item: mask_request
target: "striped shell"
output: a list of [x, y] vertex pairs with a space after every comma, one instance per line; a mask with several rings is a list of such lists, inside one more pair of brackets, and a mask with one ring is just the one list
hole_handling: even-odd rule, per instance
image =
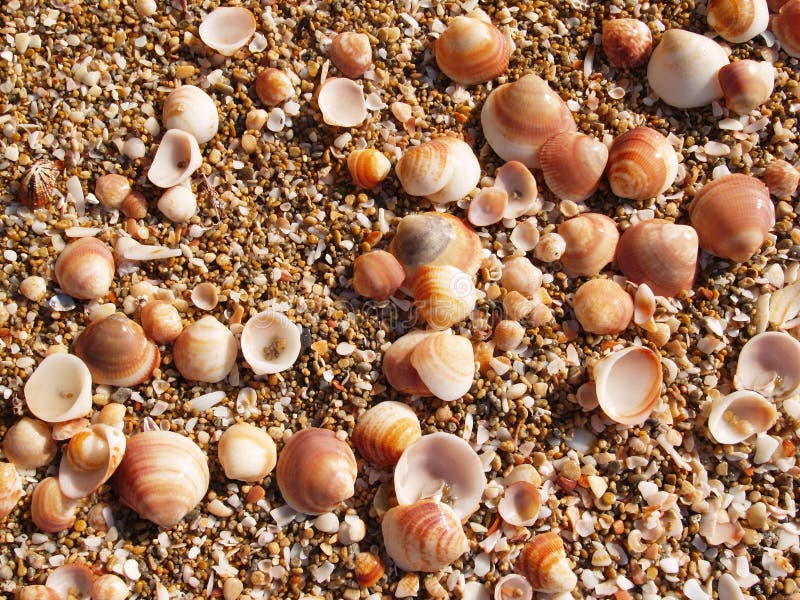
[[34, 163], [25, 173], [18, 188], [18, 198], [21, 204], [32, 209], [41, 208], [51, 203], [55, 189], [55, 185], [61, 165], [57, 162], [46, 160], [42, 160]]
[[800, 0], [791, 0], [782, 6], [778, 14], [774, 18], [772, 22], [772, 30], [781, 45], [782, 49], [790, 56], [800, 59]]
[[766, 0], [709, 0], [707, 8], [707, 20], [709, 25], [727, 41], [737, 43], [749, 41], [766, 30], [769, 23], [769, 9]]
[[108, 293], [113, 282], [115, 267], [112, 251], [106, 244], [97, 238], [89, 237], [83, 237], [69, 244], [60, 252], [55, 264], [55, 276], [61, 289], [72, 297], [80, 299], [96, 299], [104, 296]]
[[422, 383], [436, 397], [445, 401], [452, 401], [462, 397], [470, 390], [475, 370], [475, 361], [472, 345], [466, 337], [445, 332], [441, 332], [422, 339], [411, 352], [410, 359], [411, 366], [416, 370]]
[[566, 243], [566, 249], [560, 260], [566, 272], [572, 276], [592, 276], [597, 274], [609, 263], [613, 260], [617, 245], [620, 236], [615, 222], [607, 216], [597, 213], [583, 213], [560, 224], [557, 231], [564, 239]]
[[365, 148], [367, 149], [355, 150], [348, 156], [347, 163], [348, 169], [354, 184], [365, 189], [372, 189], [378, 186], [387, 176], [391, 169], [391, 164], [388, 158], [381, 152], [372, 148]]
[[633, 316], [634, 308], [632, 298], [624, 289], [611, 279], [593, 279], [582, 284], [575, 293], [572, 303], [575, 316], [585, 331], [597, 334], [612, 334], [624, 331], [628, 326]]
[[774, 88], [775, 70], [772, 64], [766, 61], [755, 61], [747, 59], [728, 64], [719, 70], [718, 77], [725, 99], [727, 107], [738, 114], [746, 114], [755, 109], [767, 101], [772, 94]]
[[71, 437], [61, 460], [58, 477], [62, 492], [65, 496], [76, 499], [89, 496], [110, 478], [121, 462], [126, 449], [126, 438], [120, 429], [104, 424], [97, 423]]
[[414, 412], [408, 405], [393, 401], [385, 401], [377, 404], [359, 416], [353, 429], [352, 440], [356, 449], [368, 462], [378, 467], [387, 467], [396, 464], [404, 450], [421, 436], [421, 430], [419, 420]]
[[50, 533], [57, 533], [72, 527], [76, 519], [76, 510], [80, 501], [66, 497], [62, 492], [56, 477], [49, 477], [39, 482], [32, 495], [31, 502], [31, 517], [35, 526], [42, 531]]
[[423, 396], [431, 396], [431, 392], [420, 378], [416, 370], [411, 363], [411, 354], [420, 342], [427, 337], [437, 333], [420, 329], [410, 331], [396, 340], [391, 345], [384, 353], [382, 366], [384, 374], [391, 387], [402, 393]]
[[646, 64], [652, 51], [653, 41], [651, 32], [647, 24], [636, 19], [626, 18], [603, 20], [602, 27], [602, 47], [611, 64], [616, 67], [628, 69], [640, 67]]
[[238, 344], [236, 339], [232, 332], [212, 315], [207, 315], [183, 329], [179, 336], [175, 339], [173, 347], [173, 355], [174, 365], [185, 379], [214, 383], [221, 381], [231, 371], [237, 358]]
[[362, 76], [372, 65], [372, 50], [369, 38], [366, 34], [351, 32], [342, 32], [334, 37], [329, 50], [331, 61], [346, 77], [353, 79]]
[[516, 562], [516, 570], [526, 578], [534, 590], [549, 593], [567, 593], [573, 590], [577, 584], [577, 578], [567, 558], [560, 535], [554, 532], [547, 532], [533, 537], [523, 548]]
[[607, 163], [609, 152], [606, 145], [592, 137], [579, 132], [567, 131], [553, 136], [544, 143], [540, 152], [540, 163], [547, 186], [559, 199], [581, 202], [591, 196], [598, 187]]
[[452, 20], [436, 42], [435, 47], [435, 58], [440, 69], [451, 79], [465, 86], [486, 82], [501, 75], [508, 69], [510, 50], [510, 45], [504, 34], [492, 24], [476, 18], [465, 16], [458, 16]]
[[441, 137], [407, 149], [398, 161], [395, 170], [405, 192], [414, 196], [424, 196], [433, 202], [439, 204], [445, 204], [464, 198], [477, 184], [480, 177], [480, 165], [471, 147], [465, 141], [452, 137]]
[[379, 301], [385, 300], [394, 295], [403, 283], [406, 276], [402, 266], [394, 256], [388, 252], [382, 250], [378, 250], [359, 255], [354, 262], [353, 271], [353, 289], [360, 295]]
[[643, 200], [657, 196], [667, 190], [675, 180], [678, 170], [677, 153], [664, 135], [648, 127], [639, 127], [628, 131], [615, 139], [609, 152], [607, 166], [607, 178], [613, 193], [620, 198]]
[[22, 481], [14, 465], [6, 462], [0, 462], [0, 520], [2, 520], [16, 508], [17, 503], [23, 494]]
[[168, 302], [160, 300], [150, 300], [141, 308], [140, 318], [142, 327], [148, 337], [158, 344], [165, 344], [171, 342], [176, 339], [183, 329], [183, 326], [180, 314], [176, 308]]
[[354, 571], [357, 582], [361, 587], [366, 588], [373, 586], [378, 582], [385, 572], [385, 566], [382, 560], [376, 555], [369, 552], [359, 552], [354, 559]]
[[467, 274], [455, 267], [448, 265], [426, 265], [417, 270], [412, 282], [412, 295], [418, 312], [431, 328], [439, 330], [446, 329], [465, 319], [474, 308], [477, 300], [477, 291], [473, 283], [472, 276]]

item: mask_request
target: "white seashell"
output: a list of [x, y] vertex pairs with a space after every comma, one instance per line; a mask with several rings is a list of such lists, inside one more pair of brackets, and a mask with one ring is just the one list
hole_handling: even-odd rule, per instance
[[758, 334], [746, 342], [740, 352], [734, 382], [735, 388], [755, 391], [771, 399], [783, 400], [795, 394], [800, 388], [800, 342], [785, 332], [770, 331]]
[[495, 585], [494, 596], [494, 600], [532, 600], [533, 594], [533, 589], [530, 583], [523, 576], [516, 574], [508, 574], [499, 579]]
[[653, 317], [655, 313], [656, 305], [656, 299], [651, 289], [646, 283], [642, 283], [638, 288], [634, 297], [634, 314], [633, 319], [635, 324], [652, 331], [653, 321]]
[[536, 296], [542, 284], [543, 274], [539, 268], [532, 264], [530, 260], [523, 256], [508, 258], [503, 264], [502, 273], [500, 283], [504, 287], [510, 292], [517, 292], [530, 299]]
[[238, 50], [246, 45], [255, 32], [256, 28], [256, 20], [251, 11], [242, 7], [220, 7], [204, 16], [198, 30], [199, 36], [204, 43], [224, 56], [231, 56]]
[[184, 378], [191, 380], [213, 383], [221, 381], [233, 368], [237, 355], [237, 342], [233, 333], [213, 316], [208, 315], [186, 327], [176, 339], [173, 346], [173, 358], [175, 366]]
[[594, 379], [598, 403], [605, 414], [617, 423], [632, 425], [642, 423], [649, 415], [660, 396], [662, 381], [662, 370], [659, 358], [649, 347], [634, 346], [610, 353], [594, 365]]
[[800, 283], [795, 283], [776, 290], [771, 296], [769, 304], [769, 322], [779, 328], [784, 328], [789, 322], [794, 320], [800, 312]]
[[476, 186], [480, 178], [480, 166], [470, 146], [463, 141], [452, 137], [441, 137], [410, 148], [401, 156], [396, 166], [396, 173], [406, 193], [416, 196], [425, 196], [434, 203], [443, 204], [462, 199]]
[[363, 88], [351, 79], [345, 78], [329, 78], [319, 87], [317, 101], [325, 123], [329, 125], [344, 127], [356, 127], [362, 124], [367, 117], [367, 111]]
[[193, 287], [190, 297], [193, 305], [201, 310], [210, 311], [216, 307], [219, 299], [219, 293], [217, 288], [212, 282], [203, 282]]
[[194, 136], [199, 144], [210, 141], [217, 134], [219, 123], [219, 118], [216, 106], [212, 98], [204, 90], [192, 85], [183, 85], [169, 93], [164, 102], [162, 117], [164, 129], [179, 129], [187, 132]]
[[474, 353], [470, 341], [462, 336], [443, 332], [422, 338], [411, 353], [410, 362], [422, 382], [434, 396], [446, 401], [456, 400], [466, 394], [471, 387], [475, 369]]
[[57, 568], [48, 576], [45, 583], [47, 587], [54, 590], [61, 595], [63, 599], [74, 598], [81, 600], [88, 600], [91, 596], [94, 575], [90, 568], [84, 565], [68, 564]]
[[61, 459], [58, 477], [62, 492], [67, 498], [79, 499], [91, 494], [110, 478], [122, 460], [126, 447], [126, 437], [120, 429], [104, 424], [96, 424], [72, 437]]
[[532, 217], [517, 224], [512, 231], [509, 238], [514, 247], [523, 252], [527, 252], [536, 248], [540, 240], [539, 226], [536, 218]]
[[170, 188], [187, 180], [191, 175], [202, 163], [202, 158], [197, 140], [193, 135], [180, 129], [170, 129], [164, 134], [148, 171], [148, 179], [155, 185], [162, 188]]
[[772, 427], [777, 419], [777, 411], [771, 402], [756, 392], [745, 390], [715, 398], [712, 402], [707, 424], [710, 433], [714, 440], [722, 444], [736, 444], [745, 440], [754, 434], [764, 433]]
[[277, 373], [290, 368], [295, 362], [300, 354], [301, 346], [300, 332], [297, 326], [283, 314], [270, 310], [266, 310], [249, 319], [245, 325], [241, 337], [242, 353], [253, 371], [258, 375]]
[[187, 223], [197, 212], [197, 202], [196, 197], [189, 186], [181, 185], [176, 185], [163, 192], [158, 201], [157, 206], [161, 213], [174, 223]]
[[37, 276], [29, 276], [22, 280], [19, 285], [19, 292], [28, 299], [34, 302], [37, 302], [43, 299], [47, 293], [47, 282], [43, 277]]
[[55, 353], [46, 357], [31, 375], [25, 385], [24, 392], [26, 403], [32, 414], [46, 422], [53, 423], [62, 422], [81, 417], [90, 413], [92, 404], [92, 379], [90, 371], [83, 361], [76, 356], [65, 353]]
[[274, 441], [266, 431], [249, 423], [237, 423], [226, 430], [220, 438], [218, 448], [219, 460], [227, 478], [250, 482], [259, 481], [268, 475], [275, 467], [277, 459], [277, 453]]
[[508, 195], [508, 202], [502, 218], [515, 219], [527, 214], [535, 214], [541, 210], [542, 202], [538, 196], [538, 187], [535, 179], [529, 169], [521, 162], [514, 160], [507, 162], [498, 169], [495, 175], [495, 186], [506, 191]]
[[445, 204], [462, 199], [476, 186], [480, 178], [481, 170], [478, 160], [470, 146], [462, 140], [452, 137], [444, 137], [440, 140], [447, 145], [454, 162], [454, 173], [448, 182], [439, 190], [426, 196], [430, 201], [439, 204]]
[[498, 512], [505, 522], [518, 527], [532, 526], [536, 522], [541, 506], [541, 499], [538, 488], [534, 485], [526, 481], [518, 481], [505, 488], [503, 497], [498, 504]]

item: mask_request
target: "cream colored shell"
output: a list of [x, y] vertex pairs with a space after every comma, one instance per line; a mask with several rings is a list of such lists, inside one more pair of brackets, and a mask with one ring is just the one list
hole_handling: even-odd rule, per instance
[[187, 326], [175, 340], [173, 347], [173, 358], [175, 366], [185, 379], [214, 383], [221, 381], [233, 368], [237, 355], [237, 342], [232, 332], [213, 316], [208, 315]]
[[250, 482], [259, 481], [268, 475], [275, 467], [277, 459], [277, 451], [274, 441], [266, 431], [249, 423], [238, 423], [225, 430], [220, 438], [218, 446], [218, 458], [227, 478]]
[[245, 324], [241, 338], [242, 352], [251, 369], [258, 375], [278, 373], [289, 368], [296, 362], [301, 350], [300, 331], [296, 325], [283, 314], [272, 310], [265, 310], [250, 318]]

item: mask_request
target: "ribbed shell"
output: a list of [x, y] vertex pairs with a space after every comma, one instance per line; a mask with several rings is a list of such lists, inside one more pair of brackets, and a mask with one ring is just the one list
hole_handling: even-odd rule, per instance
[[575, 293], [572, 303], [576, 318], [585, 331], [597, 334], [610, 334], [622, 332], [627, 328], [633, 316], [634, 309], [632, 297], [621, 287], [611, 279], [593, 279], [582, 284]]
[[17, 503], [23, 494], [22, 484], [21, 479], [14, 465], [10, 463], [2, 462], [0, 465], [0, 521], [16, 508]]
[[591, 196], [596, 190], [599, 184], [607, 163], [609, 152], [605, 144], [583, 133], [568, 131], [555, 135], [544, 143], [540, 152], [540, 163], [547, 186], [559, 199], [581, 202]]
[[577, 578], [572, 569], [567, 558], [560, 535], [554, 532], [548, 532], [534, 536], [523, 548], [516, 562], [516, 570], [525, 577], [535, 590], [550, 593], [570, 592], [577, 584]]
[[747, 59], [735, 62], [725, 66], [718, 72], [718, 77], [725, 99], [727, 107], [738, 114], [746, 114], [755, 109], [768, 100], [772, 93], [774, 88], [775, 69], [770, 62], [762, 61], [755, 61]]
[[609, 263], [613, 260], [617, 245], [620, 236], [615, 222], [610, 218], [604, 215], [596, 213], [584, 213], [561, 223], [558, 228], [558, 232], [564, 239], [566, 243], [566, 249], [560, 260], [566, 272], [573, 276], [592, 276], [597, 274]]
[[33, 209], [41, 208], [51, 204], [55, 188], [55, 184], [60, 166], [58, 162], [44, 160], [35, 162], [26, 172], [21, 179], [18, 190], [18, 198], [21, 204]]
[[788, 200], [796, 191], [800, 182], [800, 171], [791, 164], [784, 160], [774, 160], [768, 163], [761, 177], [762, 181], [766, 184], [769, 189], [771, 195], [779, 199]]
[[173, 358], [175, 366], [185, 379], [214, 383], [221, 381], [231, 370], [236, 360], [238, 345], [235, 337], [231, 331], [210, 314], [187, 326], [175, 340], [173, 347]]
[[791, 56], [796, 58], [800, 58], [800, 0], [791, 0], [782, 6], [778, 14], [774, 18], [772, 24], [772, 30], [781, 45], [782, 49]]
[[441, 137], [407, 149], [396, 164], [395, 170], [403, 188], [408, 194], [415, 196], [427, 196], [441, 190], [450, 180], [453, 176], [456, 162], [448, 144]]
[[448, 265], [426, 265], [418, 269], [412, 281], [412, 295], [414, 299], [414, 303], [419, 313], [429, 326], [438, 330], [446, 329], [465, 319], [474, 308], [477, 300], [477, 291], [473, 283], [472, 276], [467, 274], [455, 267]]
[[62, 494], [57, 478], [49, 477], [39, 482], [34, 490], [31, 500], [31, 517], [35, 526], [42, 531], [50, 533], [57, 533], [69, 528], [73, 525], [76, 519], [75, 513], [80, 501], [68, 498]]
[[377, 556], [369, 552], [359, 552], [354, 559], [354, 571], [356, 579], [361, 587], [367, 588], [375, 585], [385, 572], [385, 566], [382, 560]]
[[164, 101], [162, 118], [165, 129], [180, 129], [193, 135], [200, 144], [207, 142], [215, 136], [218, 130], [219, 118], [216, 106], [212, 98], [204, 90], [192, 85], [182, 85], [171, 92]]
[[769, 11], [766, 0], [709, 0], [707, 10], [707, 22], [713, 28], [726, 40], [735, 43], [747, 42], [765, 31], [769, 23]]
[[422, 381], [410, 361], [411, 354], [416, 347], [424, 338], [436, 334], [436, 332], [423, 330], [412, 330], [399, 338], [385, 351], [382, 366], [384, 374], [391, 387], [402, 393], [425, 396], [431, 396], [431, 392]]
[[364, 74], [372, 65], [372, 50], [369, 38], [366, 34], [351, 32], [341, 32], [333, 38], [329, 51], [331, 60], [336, 67], [348, 78], [357, 78]]
[[400, 287], [405, 279], [405, 271], [394, 255], [382, 250], [377, 250], [359, 256], [355, 259], [353, 270], [353, 289], [360, 295], [379, 301], [385, 300], [394, 294]]
[[378, 467], [386, 467], [396, 464], [404, 450], [421, 436], [421, 430], [419, 420], [414, 412], [408, 405], [393, 401], [385, 401], [377, 404], [365, 412], [359, 417], [353, 430], [352, 438], [355, 448], [368, 462]]
[[616, 196], [627, 199], [642, 200], [654, 197], [666, 191], [673, 183], [677, 175], [678, 165], [676, 152], [665, 136], [650, 127], [639, 127], [628, 131], [615, 139], [609, 152], [607, 166], [607, 176], [610, 187]]
[[466, 337], [443, 332], [422, 339], [412, 352], [410, 356], [410, 361], [423, 383], [434, 395], [442, 400], [449, 401], [457, 400], [468, 392], [472, 385], [475, 367], [475, 361], [472, 345]]
[[660, 357], [647, 347], [631, 346], [608, 354], [596, 363], [594, 367], [595, 389], [599, 406], [607, 416], [615, 422], [627, 425], [634, 425], [642, 423], [647, 419], [660, 396], [663, 376]]
[[55, 264], [55, 275], [59, 285], [64, 292], [77, 299], [95, 299], [107, 295], [113, 282], [115, 267], [112, 251], [104, 242], [92, 237], [83, 237], [69, 244], [60, 252]]
[[504, 34], [492, 24], [476, 18], [459, 15], [452, 20], [436, 42], [435, 47], [435, 56], [438, 66], [449, 78], [463, 85], [471, 85], [486, 82], [503, 74], [508, 69], [510, 50], [510, 46]]
[[377, 187], [387, 176], [391, 168], [391, 164], [388, 158], [381, 152], [372, 148], [365, 148], [367, 149], [355, 150], [349, 154], [347, 162], [348, 169], [354, 183], [358, 186], [365, 189], [371, 189]]
[[627, 18], [617, 18], [619, 19], [604, 20], [602, 24], [602, 47], [610, 63], [616, 67], [628, 69], [642, 66], [647, 63], [652, 51], [653, 41], [651, 32], [646, 23], [635, 19]]

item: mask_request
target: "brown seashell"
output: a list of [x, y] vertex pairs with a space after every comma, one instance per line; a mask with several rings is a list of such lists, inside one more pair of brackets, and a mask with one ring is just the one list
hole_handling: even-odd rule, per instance
[[391, 169], [391, 164], [388, 158], [381, 152], [372, 148], [352, 151], [348, 157], [347, 164], [350, 174], [354, 183], [358, 186], [365, 189], [372, 189], [378, 186], [387, 176]]
[[402, 266], [394, 256], [388, 252], [381, 250], [365, 253], [356, 258], [353, 269], [353, 289], [360, 295], [379, 301], [385, 300], [394, 294], [400, 287], [405, 279], [405, 273]]
[[467, 218], [471, 224], [480, 227], [492, 225], [502, 220], [507, 206], [509, 197], [506, 191], [498, 187], [488, 187], [482, 189], [470, 202], [468, 207]]
[[647, 62], [652, 51], [653, 43], [652, 35], [647, 24], [638, 20], [629, 18], [619, 18], [602, 21], [602, 44], [604, 52], [613, 66], [620, 68], [629, 69], [644, 66]]
[[261, 70], [256, 78], [255, 86], [256, 92], [259, 99], [264, 105], [273, 106], [290, 99], [294, 96], [294, 88], [290, 79], [282, 70], [270, 67]]
[[127, 178], [118, 174], [107, 174], [98, 178], [95, 184], [95, 195], [101, 204], [109, 208], [120, 208], [125, 198], [131, 191], [131, 185]]
[[547, 532], [533, 537], [523, 548], [516, 562], [516, 570], [525, 577], [536, 591], [549, 593], [571, 592], [577, 585], [577, 579], [567, 558], [561, 537], [556, 532]]
[[609, 263], [613, 260], [617, 245], [620, 236], [615, 222], [610, 218], [604, 215], [596, 213], [584, 213], [559, 224], [558, 233], [565, 239], [566, 249], [560, 260], [567, 274], [571, 276], [593, 276], [597, 274]]
[[173, 346], [173, 357], [174, 365], [185, 379], [210, 383], [215, 383], [224, 379], [233, 367], [236, 361], [238, 350], [237, 340], [229, 328], [224, 325], [212, 315], [207, 315], [187, 326], [175, 340]]
[[433, 394], [422, 381], [410, 361], [411, 354], [420, 342], [427, 337], [435, 334], [437, 332], [421, 330], [412, 330], [399, 338], [385, 351], [383, 359], [383, 372], [392, 388], [402, 393], [424, 396], [429, 396]]
[[105, 424], [95, 424], [72, 437], [66, 450], [62, 455], [58, 478], [62, 493], [68, 497], [77, 499], [90, 495], [109, 479], [122, 460], [126, 447], [126, 439], [121, 430]]
[[50, 204], [52, 200], [59, 171], [63, 166], [58, 162], [43, 160], [34, 163], [26, 172], [20, 182], [18, 196], [20, 203], [32, 209], [38, 209]]
[[95, 299], [105, 296], [109, 291], [112, 284], [115, 271], [114, 259], [111, 249], [104, 243], [98, 239], [91, 237], [83, 237], [69, 244], [60, 252], [55, 264], [55, 276], [62, 290], [68, 295], [81, 299]]
[[762, 246], [769, 232], [775, 224], [775, 213], [767, 185], [754, 177], [742, 174], [732, 174], [707, 183], [697, 194], [689, 206], [689, 213], [692, 225], [696, 229], [700, 245], [703, 249], [717, 256], [737, 262], [744, 262], [750, 259]]
[[369, 462], [375, 466], [383, 468], [396, 464], [404, 450], [421, 436], [421, 430], [419, 420], [413, 410], [407, 405], [399, 402], [385, 401], [377, 404], [358, 417], [352, 436], [353, 443], [357, 451]]
[[790, 56], [800, 59], [800, 0], [790, 0], [781, 7], [779, 13], [773, 18], [772, 25], [772, 30], [781, 45], [782, 49]]
[[507, 205], [502, 218], [515, 219], [527, 214], [535, 214], [541, 210], [542, 202], [538, 195], [538, 188], [535, 178], [527, 167], [519, 161], [513, 160], [507, 162], [498, 169], [495, 175], [495, 186], [506, 191], [508, 198]]
[[709, 0], [707, 8], [707, 22], [718, 34], [729, 42], [738, 43], [749, 41], [766, 30], [769, 23], [769, 9], [766, 0]]
[[92, 584], [91, 595], [91, 600], [124, 600], [129, 596], [130, 592], [128, 586], [123, 579], [116, 575], [112, 574], [105, 574], [96, 578]]
[[147, 380], [160, 362], [160, 354], [156, 345], [146, 337], [143, 328], [122, 313], [115, 313], [110, 316], [91, 322], [78, 337], [73, 344], [73, 352], [85, 362], [91, 373], [93, 382], [97, 384], [105, 384], [126, 387], [135, 386]]
[[137, 219], [144, 219], [147, 215], [147, 204], [146, 197], [140, 191], [131, 191], [123, 200], [120, 206], [120, 209], [126, 217]]
[[317, 515], [334, 510], [338, 504], [352, 497], [355, 491], [354, 486], [357, 475], [357, 464], [352, 451], [346, 442], [339, 439], [333, 431], [317, 428], [309, 428], [295, 433], [285, 445], [278, 458], [276, 474], [278, 486], [285, 501], [295, 510], [310, 515]]
[[56, 477], [48, 477], [40, 482], [33, 491], [31, 502], [31, 517], [35, 526], [42, 531], [50, 533], [58, 533], [71, 527], [76, 519], [75, 513], [80, 501], [66, 497], [61, 491]]
[[608, 354], [596, 363], [593, 371], [597, 401], [601, 409], [609, 418], [618, 423], [629, 425], [641, 424], [648, 418], [660, 396], [663, 376], [660, 357], [647, 347], [631, 346]]
[[627, 328], [633, 316], [634, 307], [631, 297], [624, 289], [611, 279], [593, 279], [582, 284], [575, 293], [572, 303], [575, 316], [585, 331], [597, 334], [610, 334], [622, 332]]
[[475, 361], [472, 346], [466, 337], [445, 332], [440, 332], [422, 339], [411, 352], [410, 361], [426, 388], [436, 397], [445, 401], [453, 401], [465, 395], [471, 388], [475, 370]]
[[16, 600], [64, 600], [61, 594], [55, 590], [43, 585], [34, 585], [32, 586], [26, 586], [20, 589], [16, 596]]
[[782, 200], [788, 200], [796, 192], [800, 178], [800, 171], [785, 160], [772, 160], [766, 167], [761, 177], [762, 180], [769, 189], [771, 195]]
[[173, 341], [179, 336], [183, 329], [182, 321], [178, 310], [168, 302], [160, 300], [151, 300], [142, 307], [140, 317], [141, 323], [144, 331], [147, 336], [158, 344], [165, 344]]
[[623, 233], [618, 242], [615, 259], [620, 269], [630, 281], [638, 284], [645, 283], [650, 287], [654, 294], [669, 297], [677, 295], [692, 288], [697, 269], [698, 240], [697, 233], [692, 227], [676, 224], [660, 219], [648, 219], [640, 222], [632, 226]]
[[362, 588], [367, 588], [376, 584], [384, 574], [385, 570], [385, 566], [382, 560], [377, 556], [369, 552], [359, 552], [354, 559], [354, 572], [357, 581]]
[[477, 291], [474, 285], [472, 276], [467, 274], [455, 267], [448, 265], [425, 265], [418, 269], [412, 281], [412, 295], [414, 299], [414, 303], [419, 313], [431, 328], [439, 330], [446, 329], [465, 319], [474, 308], [477, 300]]
[[767, 0], [767, 4], [769, 9], [774, 12], [778, 12], [782, 7], [790, 1], [788, 0]]
[[613, 193], [618, 197], [635, 200], [642, 200], [654, 197], [666, 191], [672, 184], [677, 176], [678, 164], [676, 152], [665, 136], [650, 127], [638, 127], [628, 131], [615, 139], [609, 152], [607, 167], [607, 177]]
[[487, 82], [501, 75], [508, 69], [510, 50], [510, 45], [504, 34], [492, 24], [476, 18], [465, 16], [456, 16], [448, 25], [435, 44], [435, 59], [442, 72], [456, 82], [466, 86]]
[[726, 65], [720, 69], [717, 76], [724, 95], [727, 107], [738, 114], [746, 114], [760, 106], [768, 100], [772, 94], [774, 87], [775, 69], [771, 63], [765, 61], [742, 60]]
[[56, 455], [57, 445], [51, 436], [52, 430], [48, 424], [40, 420], [24, 417], [8, 429], [3, 439], [2, 447], [5, 457], [18, 468], [25, 469], [36, 469], [50, 463]]
[[0, 521], [4, 518], [16, 508], [17, 503], [23, 494], [22, 481], [14, 465], [10, 463], [0, 462]]
[[333, 39], [329, 50], [331, 61], [346, 77], [353, 79], [360, 77], [372, 66], [372, 50], [369, 38], [366, 34], [351, 32], [343, 32], [336, 35]]
[[510, 292], [517, 292], [528, 298], [533, 298], [538, 292], [542, 284], [543, 274], [541, 270], [537, 267], [527, 258], [523, 256], [509, 258], [504, 261], [500, 283], [504, 287]]
[[539, 158], [544, 177], [548, 187], [559, 199], [581, 202], [591, 196], [596, 190], [605, 169], [609, 153], [606, 145], [592, 137], [579, 132], [567, 131], [553, 136], [542, 145]]

